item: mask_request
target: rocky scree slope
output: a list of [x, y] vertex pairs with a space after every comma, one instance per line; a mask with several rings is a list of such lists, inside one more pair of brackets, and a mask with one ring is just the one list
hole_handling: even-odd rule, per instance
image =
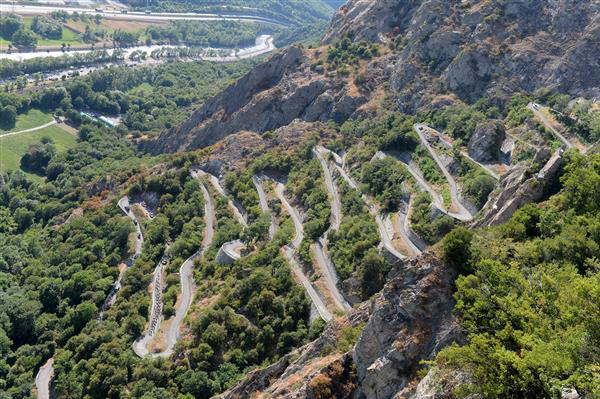
[[337, 11], [323, 40], [329, 44], [346, 35], [356, 41], [363, 40], [393, 43], [396, 49], [396, 58], [389, 68], [390, 76], [389, 89], [396, 95], [398, 102], [406, 112], [429, 106], [438, 94], [452, 93], [462, 100], [474, 101], [484, 95], [494, 97], [520, 91], [533, 91], [543, 86], [576, 95], [598, 96], [600, 92], [600, 70], [597, 66], [597, 55], [600, 50], [600, 3], [592, 0], [389, 0], [382, 1], [363, 0], [351, 0]]

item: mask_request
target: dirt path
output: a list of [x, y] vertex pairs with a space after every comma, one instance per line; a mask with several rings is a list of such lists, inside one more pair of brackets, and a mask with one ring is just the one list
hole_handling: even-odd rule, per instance
[[0, 138], [3, 138], [31, 132], [37, 131], [51, 126], [57, 124], [57, 123], [56, 119], [52, 121], [47, 123], [36, 127], [23, 130], [15, 132], [12, 132], [0, 135]]

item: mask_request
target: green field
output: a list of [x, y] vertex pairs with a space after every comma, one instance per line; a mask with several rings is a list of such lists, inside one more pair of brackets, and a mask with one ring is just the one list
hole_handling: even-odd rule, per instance
[[27, 113], [18, 115], [16, 123], [14, 128], [7, 130], [0, 128], [0, 135], [10, 132], [14, 132], [28, 129], [43, 125], [47, 123], [52, 121], [53, 117], [49, 114], [36, 109], [30, 109]]
[[[60, 46], [64, 43], [65, 45], [72, 44], [70, 45], [84, 44], [84, 43], [77, 34], [67, 28], [63, 27], [62, 32], [62, 39], [45, 39], [38, 35], [37, 36], [37, 46]], [[32, 21], [33, 17], [24, 17], [23, 20], [25, 26], [30, 28]], [[4, 39], [0, 38], [0, 46], [6, 46], [11, 42]]]
[[154, 88], [153, 87], [150, 83], [146, 82], [144, 82], [128, 90], [128, 93], [135, 94], [140, 94], [140, 92], [150, 93], [152, 92]]
[[53, 140], [58, 151], [63, 151], [76, 145], [76, 137], [57, 126], [54, 125], [37, 131], [10, 136], [6, 137], [0, 136], [0, 171], [15, 170], [20, 168], [20, 160], [23, 155], [31, 144], [39, 143], [42, 137], [47, 136]]

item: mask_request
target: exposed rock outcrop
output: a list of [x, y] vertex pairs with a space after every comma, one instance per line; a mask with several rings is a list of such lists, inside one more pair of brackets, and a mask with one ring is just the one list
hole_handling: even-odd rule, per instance
[[386, 284], [381, 294], [374, 300], [372, 313], [354, 349], [353, 357], [357, 366], [360, 398], [378, 399], [391, 398], [406, 388], [415, 377], [415, 373], [421, 360], [429, 359], [442, 348], [453, 342], [460, 342], [464, 339], [461, 329], [451, 313], [454, 304], [452, 297], [454, 273], [438, 259], [430, 254], [413, 261]]
[[494, 120], [479, 123], [469, 141], [468, 146], [469, 155], [476, 160], [480, 162], [487, 162], [499, 160], [501, 148], [506, 136], [504, 126], [500, 121]]
[[[468, 372], [455, 370], [449, 371], [444, 370], [434, 367], [428, 373], [419, 383], [411, 399], [458, 399], [454, 394], [453, 390], [460, 385], [473, 383], [472, 375]], [[465, 399], [479, 399], [480, 395], [469, 395]]]
[[[316, 52], [303, 49], [299, 47], [291, 47], [272, 56], [270, 60], [257, 66], [249, 73], [218, 95], [209, 100], [197, 110], [183, 124], [163, 132], [156, 140], [142, 142], [141, 148], [151, 153], [174, 152], [202, 148], [216, 143], [228, 135], [244, 131], [263, 133], [289, 124], [298, 119], [311, 122], [333, 120], [340, 123], [351, 117], [357, 109], [368, 101], [368, 95], [350, 89], [348, 79], [334, 74], [322, 75], [312, 68]], [[381, 82], [384, 78], [382, 70], [386, 63], [371, 63], [367, 68], [366, 74], [369, 81]]]
[[[531, 165], [527, 164], [517, 166], [502, 177], [498, 185], [490, 195], [487, 202], [482, 211], [482, 217], [472, 225], [476, 226], [489, 226], [504, 223], [521, 207], [526, 204], [540, 201], [549, 195], [557, 180], [562, 169], [564, 148], [559, 149], [551, 157], [548, 149], [543, 148], [537, 152]], [[536, 174], [535, 171], [540, 165], [544, 165]]]
[[533, 91], [543, 86], [572, 93], [593, 96], [600, 94], [600, 72], [595, 55], [600, 51], [600, 20], [596, 17], [600, 11], [600, 5], [597, 1], [545, 0], [511, 0], [501, 1], [461, 0], [350, 0], [345, 8], [338, 10], [324, 38], [324, 42], [332, 42], [347, 34], [355, 40], [368, 40], [389, 43], [394, 41], [398, 44], [396, 61], [391, 67], [390, 90], [396, 93], [399, 104], [406, 112], [429, 106], [435, 95], [448, 89], [463, 100], [474, 101], [484, 95], [491, 97], [505, 96], [518, 91]]
[[[286, 398], [314, 398], [319, 382], [334, 385], [345, 392], [334, 392], [335, 397], [344, 398], [350, 386], [356, 388], [353, 397], [375, 399], [392, 398], [400, 393], [409, 397], [418, 389], [415, 380], [420, 361], [430, 359], [442, 348], [454, 342], [464, 342], [464, 337], [461, 329], [451, 313], [454, 303], [452, 299], [454, 272], [433, 255], [428, 254], [403, 264], [391, 272], [390, 279], [381, 293], [374, 298], [371, 303], [365, 303], [350, 313], [348, 323], [333, 321], [318, 339], [264, 369], [253, 372], [224, 394], [222, 398], [253, 398], [260, 392], [269, 397]], [[352, 352], [337, 355], [334, 349], [337, 345], [342, 330], [351, 326], [359, 327], [367, 321]], [[334, 376], [345, 376], [342, 381], [331, 381]]]

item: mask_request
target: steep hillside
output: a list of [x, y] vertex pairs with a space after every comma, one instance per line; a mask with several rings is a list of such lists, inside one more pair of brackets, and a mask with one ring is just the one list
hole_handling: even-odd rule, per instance
[[[336, 69], [319, 64], [320, 54], [329, 51], [328, 47], [312, 50], [289, 49], [274, 57], [224, 93], [208, 102], [185, 123], [163, 134], [158, 142], [148, 146], [153, 153], [179, 151], [209, 145], [225, 135], [244, 129], [261, 133], [284, 125], [297, 117], [308, 121], [333, 119], [338, 123], [352, 116], [357, 107], [366, 102], [385, 84], [389, 98], [394, 100], [402, 111], [410, 113], [444, 106], [462, 101], [471, 103], [485, 96], [501, 109], [512, 94], [520, 91], [531, 92], [541, 88], [590, 97], [600, 96], [600, 72], [595, 55], [600, 51], [600, 5], [592, 1], [445, 1], [435, 0], [387, 1], [353, 0], [337, 11], [323, 41], [332, 45], [348, 35], [355, 43], [361, 40], [380, 42], [380, 47], [389, 48], [367, 66], [351, 67], [355, 72], [350, 77]], [[352, 83], [361, 81], [370, 83], [357, 93]]]
[[355, 39], [394, 43], [398, 57], [391, 67], [390, 90], [397, 96], [399, 105], [409, 111], [428, 106], [437, 94], [449, 92], [464, 100], [474, 101], [484, 95], [494, 97], [517, 91], [533, 91], [538, 88], [545, 87], [577, 95], [597, 96], [600, 92], [600, 71], [596, 66], [596, 55], [600, 50], [600, 3], [593, 1], [549, 0], [494, 0], [490, 1], [470, 0], [459, 1], [433, 0], [388, 1], [350, 0], [346, 8], [338, 10], [323, 41], [330, 43], [345, 35]]

